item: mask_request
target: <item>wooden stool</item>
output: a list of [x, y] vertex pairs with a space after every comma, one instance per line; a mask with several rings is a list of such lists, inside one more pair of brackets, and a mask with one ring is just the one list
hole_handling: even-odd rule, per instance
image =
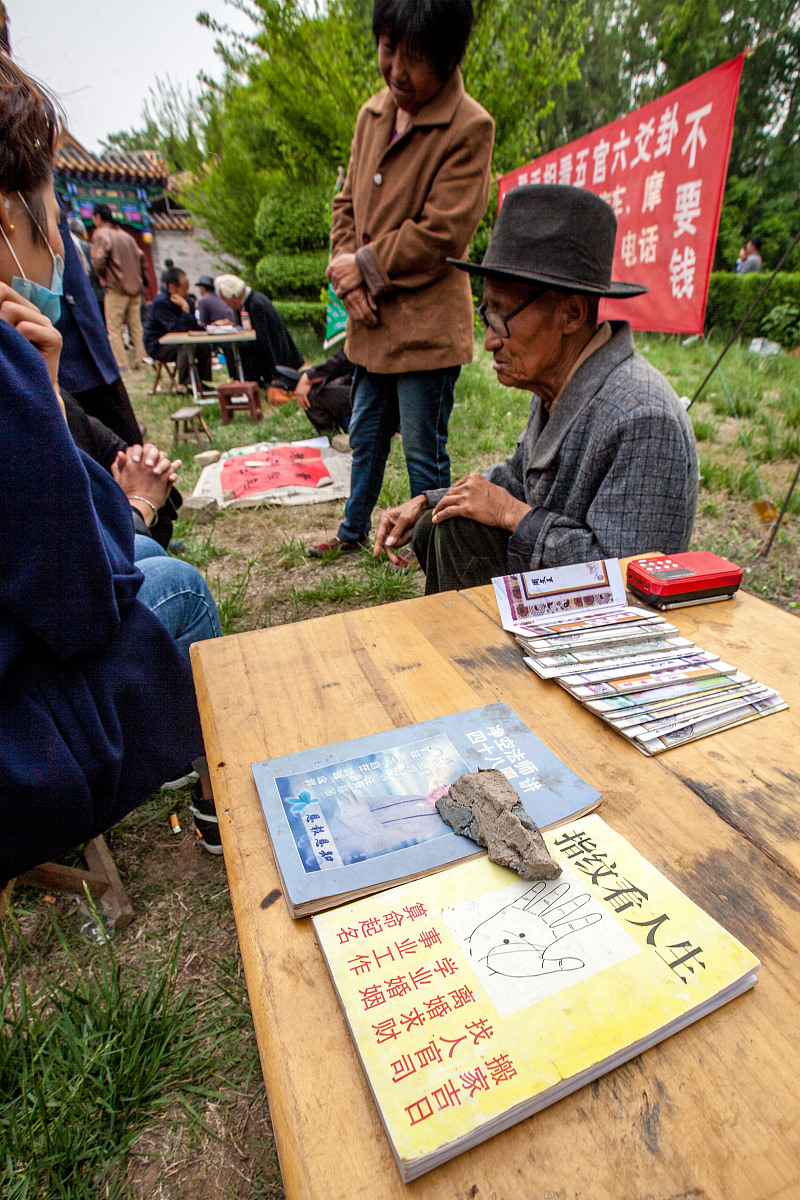
[[155, 374], [152, 388], [150, 394], [153, 395], [157, 393], [162, 372], [167, 376], [168, 382], [168, 386], [167, 390], [171, 392], [175, 390], [177, 373], [177, 364], [170, 362], [163, 362], [155, 359]]
[[[84, 883], [106, 922], [112, 928], [121, 929], [127, 926], [133, 918], [134, 913], [132, 905], [122, 883], [115, 864], [104, 838], [101, 834], [84, 844], [83, 851], [88, 870], [82, 870], [50, 862], [44, 863], [18, 876], [14, 882], [30, 886], [38, 886], [50, 891], [84, 896]], [[6, 903], [11, 889], [10, 883], [5, 890]]]
[[[231, 382], [218, 385], [217, 392], [223, 425], [229, 424], [233, 413], [240, 411], [246, 407], [250, 414], [252, 421], [258, 421], [262, 419], [261, 396], [257, 382]], [[246, 406], [243, 402], [235, 403], [235, 397], [242, 397], [246, 399]]]
[[202, 413], [202, 409], [198, 406], [185, 406], [170, 415], [174, 430], [173, 446], [177, 445], [181, 440], [188, 440], [191, 436], [195, 437], [198, 445], [202, 446], [202, 434], [207, 435], [209, 442], [214, 440]]

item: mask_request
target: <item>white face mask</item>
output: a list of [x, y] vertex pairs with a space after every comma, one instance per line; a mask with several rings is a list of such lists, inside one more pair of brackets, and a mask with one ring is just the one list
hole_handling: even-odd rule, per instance
[[12, 276], [11, 288], [30, 302], [55, 325], [60, 317], [61, 309], [61, 296], [63, 292], [63, 278], [64, 264], [62, 256], [54, 253], [45, 234], [22, 195], [20, 199], [28, 212], [32, 221], [44, 239], [53, 260], [53, 270], [50, 288], [46, 287], [28, 279], [4, 230], [0, 227], [0, 231], [20, 272], [20, 276]]

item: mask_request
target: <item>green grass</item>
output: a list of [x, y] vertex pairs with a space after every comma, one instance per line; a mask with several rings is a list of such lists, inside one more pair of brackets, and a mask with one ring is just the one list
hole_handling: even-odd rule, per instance
[[216, 1060], [212, 1043], [224, 1026], [224, 1005], [201, 1006], [190, 991], [177, 992], [175, 980], [181, 937], [177, 938], [163, 963], [137, 982], [126, 977], [110, 943], [96, 946], [88, 959], [80, 963], [59, 925], [54, 930], [65, 968], [57, 980], [44, 975], [12, 918], [0, 933], [1, 999], [4, 1020], [0, 1046], [0, 1182], [5, 1200], [121, 1200], [124, 1192], [126, 1160], [138, 1137], [176, 1104], [193, 1124], [199, 1124], [196, 1102], [215, 1093]]
[[223, 581], [218, 575], [213, 584], [209, 581], [217, 606], [223, 636], [237, 632], [250, 609], [247, 597], [247, 591], [253, 568], [257, 561], [257, 557], [252, 557], [247, 563], [245, 568], [235, 574], [231, 580]]

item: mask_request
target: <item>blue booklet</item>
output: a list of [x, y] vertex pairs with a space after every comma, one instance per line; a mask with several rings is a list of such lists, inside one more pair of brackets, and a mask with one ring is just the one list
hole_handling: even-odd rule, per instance
[[283, 884], [286, 900], [293, 917], [308, 915], [443, 868], [483, 852], [472, 840], [454, 833], [436, 811], [435, 802], [462, 773], [482, 769], [500, 769], [518, 793], [526, 810], [542, 830], [593, 810], [601, 796], [543, 744], [508, 706], [501, 702], [381, 733], [253, 764], [252, 769]]

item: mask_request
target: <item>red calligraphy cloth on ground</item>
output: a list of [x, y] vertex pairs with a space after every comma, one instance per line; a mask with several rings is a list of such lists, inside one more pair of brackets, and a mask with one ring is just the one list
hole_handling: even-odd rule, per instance
[[252, 493], [260, 493], [288, 486], [317, 487], [321, 479], [331, 479], [328, 469], [322, 460], [319, 448], [284, 445], [234, 456], [224, 462], [221, 473], [221, 485], [223, 492], [232, 491], [237, 499]]
[[650, 288], [649, 294], [625, 301], [602, 301], [600, 319], [626, 319], [637, 330], [701, 334], [729, 156], [738, 86], [744, 59], [744, 53], [641, 108], [500, 178], [499, 203], [513, 186], [528, 183], [559, 183], [584, 187], [606, 199], [617, 215], [618, 229], [612, 276], [616, 280], [640, 283]]

